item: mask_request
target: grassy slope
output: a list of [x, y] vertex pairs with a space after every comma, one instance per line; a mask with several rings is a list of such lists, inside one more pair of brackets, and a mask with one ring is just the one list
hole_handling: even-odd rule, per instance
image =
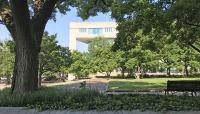
[[168, 80], [200, 80], [200, 78], [149, 78], [147, 79], [138, 79], [140, 80], [132, 79], [112, 79], [109, 83], [109, 90], [145, 90], [158, 89], [162, 89], [166, 88], [167, 79]]

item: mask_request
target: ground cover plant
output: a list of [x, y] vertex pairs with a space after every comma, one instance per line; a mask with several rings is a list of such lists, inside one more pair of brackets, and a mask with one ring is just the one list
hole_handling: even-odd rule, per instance
[[200, 80], [200, 78], [147, 78], [143, 79], [112, 79], [109, 83], [109, 90], [162, 90], [166, 88], [167, 81], [170, 80]]
[[151, 95], [147, 94], [143, 95], [136, 94], [116, 95], [108, 95], [100, 93], [94, 90], [83, 89], [77, 90], [59, 90], [51, 88], [42, 88], [42, 89], [36, 92], [23, 94], [17, 94], [11, 95], [8, 88], [1, 91], [0, 92], [0, 106], [3, 107], [22, 107], [35, 108], [41, 110], [70, 110], [74, 111], [83, 110], [95, 110], [99, 111], [116, 110], [134, 110], [138, 109], [142, 111], [148, 110], [165, 112], [166, 111], [173, 111], [196, 110], [200, 110], [200, 98], [198, 97], [182, 96], [173, 96]]

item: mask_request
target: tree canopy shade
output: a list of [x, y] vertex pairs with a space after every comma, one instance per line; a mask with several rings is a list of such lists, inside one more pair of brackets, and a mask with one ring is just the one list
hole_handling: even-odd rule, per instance
[[114, 49], [120, 49], [127, 50], [132, 48], [137, 41], [137, 36], [135, 36], [138, 31], [142, 31], [143, 34], [148, 35], [153, 33], [154, 37], [161, 38], [166, 35], [166, 36], [170, 36], [171, 40], [176, 40], [180, 42], [185, 45], [187, 45], [191, 47], [200, 53], [199, 44], [199, 34], [200, 30], [199, 11], [200, 0], [105, 0], [100, 2], [98, 6], [93, 6], [90, 4], [86, 4], [79, 9], [87, 7], [86, 9], [81, 11], [81, 15], [86, 19], [91, 15], [96, 15], [100, 12], [104, 12], [109, 11], [111, 12], [111, 16], [119, 23], [117, 28], [119, 32], [117, 38], [115, 42]]
[[15, 52], [16, 52], [13, 78], [12, 85], [12, 91], [22, 93], [37, 90], [38, 86], [37, 84], [38, 82], [38, 77], [37, 79], [38, 71], [38, 56], [40, 51], [43, 32], [48, 21], [50, 19], [56, 20], [55, 16], [57, 11], [64, 14], [68, 11], [70, 6], [78, 6], [83, 3], [98, 4], [100, 0], [95, 0], [93, 3], [93, 0], [81, 1], [83, 0], [0, 0], [0, 23], [5, 25], [8, 30], [10, 33], [16, 45]]

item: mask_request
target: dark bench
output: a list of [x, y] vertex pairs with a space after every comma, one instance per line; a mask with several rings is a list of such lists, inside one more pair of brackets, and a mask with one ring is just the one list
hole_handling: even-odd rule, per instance
[[167, 89], [165, 89], [165, 95], [168, 94], [170, 93], [168, 92], [191, 92], [192, 96], [195, 94], [196, 97], [197, 94], [195, 93], [200, 91], [200, 80], [177, 80], [175, 81], [167, 81]]

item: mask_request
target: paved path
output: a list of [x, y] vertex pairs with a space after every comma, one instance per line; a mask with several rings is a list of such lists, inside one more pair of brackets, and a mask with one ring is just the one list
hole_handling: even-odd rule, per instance
[[2, 84], [0, 84], [0, 90], [6, 88], [6, 87], [10, 87], [10, 85]]
[[86, 84], [88, 88], [96, 89], [100, 91], [100, 92], [104, 92], [107, 91], [108, 87], [109, 79], [105, 79], [95, 78], [96, 79], [92, 79], [86, 80]]
[[53, 86], [59, 89], [80, 89], [80, 86], [82, 82], [86, 81], [86, 87], [91, 89], [95, 89], [101, 92], [105, 92], [107, 89], [109, 80], [107, 79], [97, 78], [93, 78], [95, 79], [87, 79], [75, 81], [70, 81], [65, 83], [65, 84]]
[[[107, 92], [107, 94], [112, 94], [116, 95], [123, 94], [148, 94], [161, 95], [165, 95], [165, 92], [163, 91], [158, 91], [160, 92], [155, 91], [152, 91], [148, 92]], [[192, 96], [191, 92], [175, 92], [171, 93], [170, 91], [169, 95], [183, 96], [182, 95]], [[200, 96], [200, 92], [197, 92], [197, 96]]]
[[[107, 79], [97, 78], [93, 78], [95, 79], [87, 79], [81, 80], [71, 81], [56, 83], [43, 83], [44, 86], [50, 86], [60, 89], [80, 89], [80, 83], [83, 83], [81, 82], [86, 81], [86, 87], [89, 88], [99, 90], [101, 92], [105, 92], [107, 89], [109, 80]], [[10, 85], [0, 84], [0, 90], [6, 87], [10, 87]]]
[[200, 114], [200, 111], [169, 111], [164, 113], [160, 112], [146, 111], [132, 110], [134, 111], [125, 111], [121, 110], [115, 111], [94, 111], [96, 110], [90, 111], [76, 111], [60, 110], [55, 110], [41, 111], [43, 112], [39, 111], [38, 111], [34, 109], [29, 109], [18, 107], [0, 107], [0, 114]]

